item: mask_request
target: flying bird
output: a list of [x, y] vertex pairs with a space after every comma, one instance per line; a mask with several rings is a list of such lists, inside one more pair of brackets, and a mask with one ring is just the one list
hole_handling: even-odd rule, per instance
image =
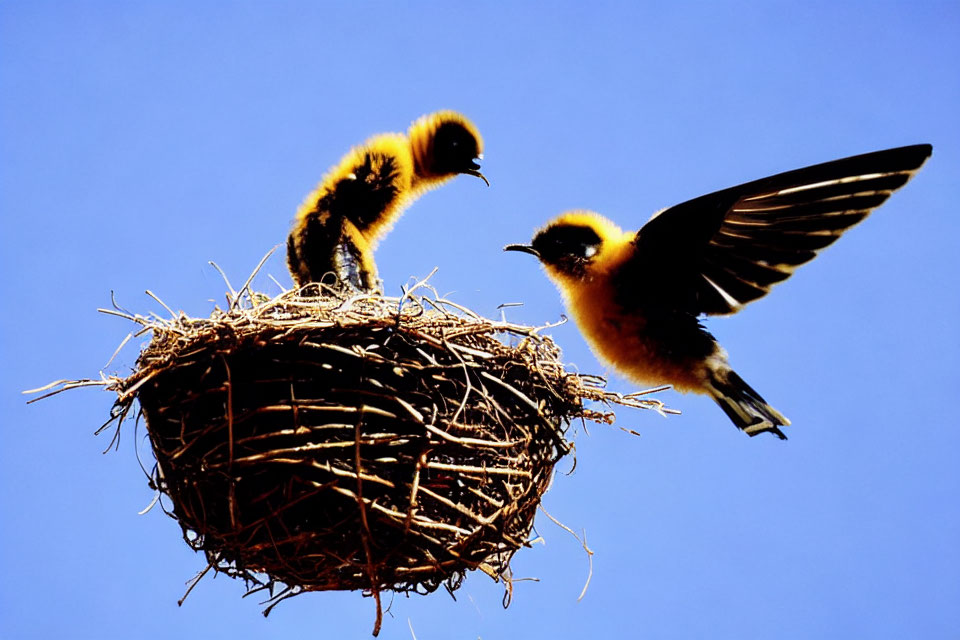
[[786, 172], [695, 198], [656, 213], [638, 232], [625, 232], [603, 216], [589, 211], [570, 211], [557, 217], [536, 233], [530, 245], [508, 245], [505, 250], [529, 252], [539, 259], [596, 355], [632, 380], [646, 384], [670, 384], [680, 391], [710, 395], [737, 427], [752, 436], [767, 431], [786, 439], [780, 427], [791, 423], [731, 369], [726, 352], [700, 322], [700, 315], [730, 315], [763, 296], [880, 205], [896, 190], [905, 185], [931, 155], [932, 146], [922, 144], [869, 153]]
[[[294, 281], [300, 289], [314, 282], [370, 293], [379, 289], [379, 281], [373, 255], [378, 242], [383, 238], [406, 208], [422, 193], [438, 186], [460, 174], [473, 175], [489, 183], [479, 170], [478, 160], [482, 159], [483, 143], [478, 130], [465, 116], [453, 111], [440, 111], [423, 116], [412, 123], [407, 134], [391, 133], [378, 135], [351, 149], [306, 198], [298, 210], [287, 243], [287, 263]], [[319, 293], [308, 288], [304, 293]]]

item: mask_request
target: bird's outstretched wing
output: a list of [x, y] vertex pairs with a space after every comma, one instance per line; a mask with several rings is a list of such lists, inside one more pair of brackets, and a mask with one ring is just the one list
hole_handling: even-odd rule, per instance
[[815, 257], [818, 251], [833, 243], [845, 230], [858, 223], [912, 177], [933, 151], [929, 144], [902, 147], [860, 155], [790, 171], [719, 191], [670, 207], [655, 215], [636, 235], [636, 250], [619, 275], [626, 281], [619, 291], [642, 291], [643, 299], [694, 314], [730, 314], [768, 293], [771, 287], [789, 277], [795, 268]]

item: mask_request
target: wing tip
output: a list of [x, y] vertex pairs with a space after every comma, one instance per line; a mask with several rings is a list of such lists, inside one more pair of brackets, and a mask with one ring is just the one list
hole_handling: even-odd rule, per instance
[[919, 161], [916, 168], [918, 168], [930, 157], [932, 156], [933, 150], [933, 145], [929, 143], [921, 143], [899, 148], [901, 149], [913, 157], [917, 158]]

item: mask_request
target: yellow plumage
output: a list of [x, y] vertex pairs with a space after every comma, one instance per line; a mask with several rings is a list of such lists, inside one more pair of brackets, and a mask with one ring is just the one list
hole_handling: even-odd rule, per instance
[[411, 125], [407, 134], [391, 133], [378, 135], [351, 149], [324, 177], [298, 208], [288, 242], [288, 266], [294, 280], [300, 287], [323, 280], [332, 274], [332, 283], [368, 291], [378, 289], [378, 278], [372, 252], [406, 209], [418, 196], [464, 172], [484, 179], [475, 160], [482, 157], [483, 144], [477, 129], [464, 115], [451, 111], [440, 111], [419, 118]]
[[662, 384], [667, 381], [680, 391], [694, 391], [702, 393], [707, 374], [704, 368], [689, 360], [671, 360], [664, 357], [662, 345], [648, 338], [646, 316], [623, 308], [616, 300], [623, 294], [617, 291], [615, 275], [625, 262], [631, 258], [635, 249], [633, 242], [635, 232], [625, 232], [613, 222], [598, 213], [584, 210], [577, 210], [561, 214], [544, 227], [588, 227], [601, 239], [589, 269], [577, 277], [553, 264], [542, 264], [548, 276], [557, 286], [567, 307], [591, 348], [600, 360], [638, 382], [644, 384]]

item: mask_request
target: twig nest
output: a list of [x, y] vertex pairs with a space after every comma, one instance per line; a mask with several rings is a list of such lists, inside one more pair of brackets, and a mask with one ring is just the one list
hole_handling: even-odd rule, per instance
[[111, 415], [122, 418], [138, 399], [157, 461], [152, 482], [165, 494], [190, 546], [205, 553], [211, 568], [270, 590], [275, 602], [306, 590], [363, 590], [378, 598], [381, 591], [430, 593], [442, 585], [456, 590], [468, 570], [478, 569], [509, 584], [509, 561], [527, 543], [540, 499], [549, 486], [555, 464], [572, 449], [565, 433], [574, 418], [610, 421], [612, 415], [585, 410], [583, 400], [590, 399], [660, 409], [658, 401], [616, 395], [602, 390], [603, 379], [566, 372], [555, 343], [535, 328], [488, 320], [448, 301], [424, 297], [300, 298], [291, 293], [241, 309], [217, 311], [207, 320], [180, 316], [170, 320], [129, 316], [154, 334], [129, 378], [106, 381], [119, 397]]

